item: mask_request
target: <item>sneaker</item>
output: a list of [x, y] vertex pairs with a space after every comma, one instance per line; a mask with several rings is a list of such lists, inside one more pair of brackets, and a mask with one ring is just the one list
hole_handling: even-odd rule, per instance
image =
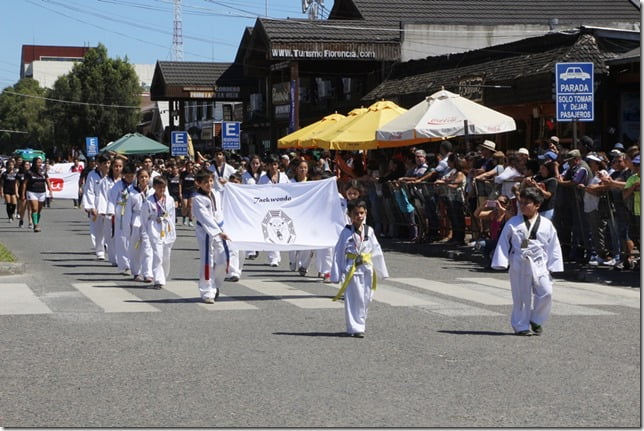
[[602, 260], [598, 256], [594, 255], [592, 255], [588, 261], [588, 264], [594, 266], [598, 266]]
[[303, 267], [300, 267], [298, 271], [301, 277], [302, 276], [306, 276], [307, 272], [307, 269]]
[[278, 267], [278, 264], [276, 263], [270, 263], [269, 266], [272, 267]]
[[213, 298], [210, 298], [206, 297], [208, 298], [203, 298], [203, 302], [207, 304], [214, 304], [214, 302], [215, 302]]
[[124, 270], [121, 273], [122, 275], [127, 276], [131, 274], [130, 269], [128, 268]]
[[143, 281], [143, 277], [140, 275], [136, 275], [133, 277], [133, 281], [141, 282]]
[[41, 232], [41, 228], [37, 226], [34, 226], [34, 232]]
[[609, 259], [611, 260], [604, 260], [601, 264], [605, 266], [614, 266], [618, 263], [617, 262], [614, 258]]
[[184, 218], [183, 223], [184, 224], [182, 225], [187, 226], [187, 222]]
[[522, 330], [524, 331], [519, 331], [515, 333], [515, 335], [520, 336], [531, 336], [532, 334], [530, 330]]
[[150, 277], [145, 277], [147, 278], [144, 278], [143, 282], [148, 283], [152, 283], [153, 281], [154, 280]]
[[192, 221], [189, 221], [188, 224], [189, 227], [194, 227], [194, 225]]
[[24, 222], [21, 218], [18, 225], [19, 228], [22, 228], [24, 224]]
[[104, 255], [97, 255], [97, 260], [101, 261], [105, 261], [106, 259]]
[[238, 277], [240, 276], [233, 275], [228, 278], [228, 281], [233, 282], [238, 282], [240, 278]]
[[543, 331], [543, 329], [542, 325], [537, 324], [533, 322], [530, 322], [531, 329], [535, 336], [536, 335], [541, 335]]
[[214, 300], [215, 302], [219, 297], [220, 293], [220, 289], [216, 289]]
[[359, 333], [355, 333], [351, 334], [352, 337], [357, 338], [364, 338], [365, 336], [365, 334], [361, 332], [357, 332]]
[[158, 290], [162, 289], [163, 285], [159, 284], [154, 284], [153, 287], [154, 289]]

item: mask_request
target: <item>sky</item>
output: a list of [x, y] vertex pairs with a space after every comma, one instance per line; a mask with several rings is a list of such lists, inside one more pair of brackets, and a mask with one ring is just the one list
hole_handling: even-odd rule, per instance
[[[15, 84], [19, 79], [21, 48], [23, 44], [77, 46], [97, 46], [99, 42], [106, 46], [110, 57], [126, 58], [132, 64], [155, 64], [157, 60], [172, 61], [174, 6], [171, 0], [4, 0], [0, 35], [0, 89]], [[183, 61], [200, 61], [233, 62], [245, 28], [254, 26], [257, 17], [284, 18], [307, 18], [302, 12], [302, 0], [181, 0], [182, 7]], [[326, 16], [333, 5], [333, 0], [324, 1]]]

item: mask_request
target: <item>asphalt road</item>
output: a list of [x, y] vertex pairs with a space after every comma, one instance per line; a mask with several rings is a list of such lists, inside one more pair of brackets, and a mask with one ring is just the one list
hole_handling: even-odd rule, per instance
[[168, 289], [151, 290], [120, 275], [108, 263], [96, 261], [91, 253], [84, 212], [72, 209], [70, 201], [57, 201], [43, 213], [42, 233], [33, 233], [1, 220], [0, 240], [28, 265], [27, 274], [0, 277], [0, 340], [0, 427], [641, 427], [641, 341], [639, 288], [569, 281], [556, 285], [553, 315], [541, 337], [516, 337], [509, 326], [510, 299], [505, 272], [486, 272], [470, 260], [456, 260], [397, 251], [400, 247], [387, 248], [386, 259], [392, 279], [382, 282], [369, 309], [366, 339], [345, 337], [342, 305], [329, 305], [337, 287], [288, 271], [286, 253], [279, 268], [266, 267], [262, 258], [247, 263], [240, 283], [226, 283], [223, 299], [209, 308], [198, 301], [196, 243], [191, 227], [181, 227], [173, 252], [173, 266]]

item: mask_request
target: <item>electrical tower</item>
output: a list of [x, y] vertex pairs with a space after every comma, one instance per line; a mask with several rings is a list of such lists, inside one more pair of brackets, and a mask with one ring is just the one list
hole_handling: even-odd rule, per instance
[[314, 20], [318, 19], [321, 15], [321, 13], [324, 8], [324, 0], [302, 0], [302, 12], [308, 14], [309, 19]]
[[174, 9], [173, 32], [172, 59], [174, 61], [183, 61], [183, 46], [182, 23], [181, 0], [174, 0]]

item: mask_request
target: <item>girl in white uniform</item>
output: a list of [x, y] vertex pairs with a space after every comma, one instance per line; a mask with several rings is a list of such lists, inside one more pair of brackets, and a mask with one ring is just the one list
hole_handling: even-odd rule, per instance
[[119, 270], [123, 275], [130, 275], [129, 240], [131, 230], [129, 225], [126, 221], [125, 212], [132, 184], [137, 170], [133, 164], [128, 164], [123, 168], [121, 180], [115, 183], [108, 193], [108, 201], [107, 214], [114, 217], [114, 229], [113, 246], [116, 259], [116, 263]]
[[166, 279], [170, 274], [171, 251], [173, 245], [176, 239], [175, 220], [175, 203], [173, 198], [166, 193], [167, 183], [163, 176], [156, 176], [153, 180], [153, 187], [154, 193], [145, 200], [142, 204], [141, 215], [142, 223], [150, 242], [152, 250], [152, 263], [153, 285], [154, 289], [161, 289], [166, 283]]
[[213, 193], [214, 181], [214, 174], [205, 169], [198, 172], [195, 177], [197, 189], [192, 201], [192, 213], [198, 222], [195, 231], [197, 239], [200, 259], [199, 276], [199, 287], [200, 295], [204, 302], [211, 304], [218, 298], [226, 274], [229, 261], [228, 248], [226, 242], [229, 238], [223, 230], [223, 214], [221, 210], [220, 193]]
[[141, 214], [141, 209], [144, 201], [152, 194], [152, 190], [148, 188], [150, 175], [146, 168], [141, 168], [137, 173], [137, 182], [136, 186], [131, 186], [129, 195], [125, 211], [125, 225], [130, 227], [130, 236], [129, 240], [130, 246], [130, 266], [134, 281], [153, 282], [152, 273], [152, 248], [147, 233], [142, 225]]
[[365, 332], [368, 306], [372, 299], [376, 285], [376, 278], [381, 279], [389, 277], [382, 250], [373, 229], [366, 225], [367, 205], [365, 201], [349, 201], [348, 208], [351, 219], [351, 223], [342, 230], [334, 251], [334, 257], [331, 275], [331, 282], [341, 282], [342, 286], [334, 299], [335, 301], [344, 294], [346, 328], [349, 335], [362, 338]]
[[[242, 175], [242, 184], [258, 184], [260, 178], [264, 175], [264, 171], [262, 171], [262, 163], [259, 155], [253, 155], [250, 159], [248, 164], [248, 168]], [[257, 251], [247, 251], [247, 258], [252, 260], [258, 258], [259, 252]]]
[[551, 310], [553, 282], [550, 272], [562, 272], [564, 268], [560, 245], [555, 228], [548, 219], [539, 215], [538, 210], [544, 198], [541, 192], [536, 187], [527, 187], [520, 192], [519, 203], [521, 213], [507, 221], [499, 237], [491, 265], [492, 269], [505, 269], [509, 267], [513, 305], [511, 317], [511, 325], [517, 335], [541, 335], [542, 326], [548, 318]]
[[[279, 170], [279, 160], [276, 156], [272, 155], [266, 160], [268, 172], [261, 176], [258, 184], [267, 184], [288, 183], [289, 181], [287, 175]], [[281, 259], [280, 251], [267, 251], [268, 265], [274, 267], [279, 266]]]

